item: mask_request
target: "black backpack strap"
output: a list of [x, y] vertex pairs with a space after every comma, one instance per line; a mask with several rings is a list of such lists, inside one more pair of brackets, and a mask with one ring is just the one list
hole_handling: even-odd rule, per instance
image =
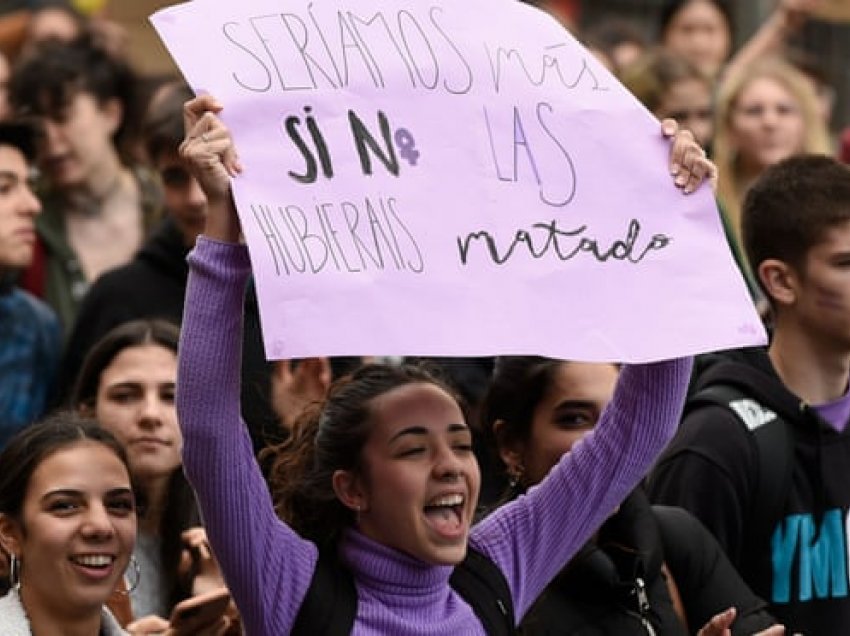
[[499, 567], [487, 557], [470, 546], [465, 558], [454, 570], [450, 578], [450, 583], [453, 589], [470, 605], [489, 636], [507, 636], [517, 634], [512, 598], [507, 581]]
[[346, 567], [340, 565], [336, 557], [320, 553], [314, 574], [289, 636], [350, 636], [357, 610], [357, 594], [352, 574]]
[[[754, 508], [754, 518], [779, 522], [783, 517], [787, 496], [791, 488], [794, 458], [794, 445], [793, 433], [789, 424], [777, 415], [777, 419], [769, 425], [762, 426], [753, 431], [759, 452], [759, 467], [758, 496]], [[773, 528], [769, 528], [768, 535], [772, 534]]]
[[773, 529], [772, 524], [782, 519], [785, 501], [790, 488], [793, 469], [794, 441], [790, 424], [775, 412], [763, 406], [749, 395], [732, 386], [719, 384], [709, 386], [696, 392], [689, 400], [685, 408], [685, 414], [700, 405], [713, 404], [725, 407], [731, 411], [753, 436], [757, 449], [757, 478], [756, 495], [753, 502], [753, 519], [765, 521], [771, 526], [763, 529], [768, 539]]
[[[353, 627], [357, 609], [357, 593], [351, 572], [334, 557], [320, 553], [314, 574], [291, 631], [291, 636], [349, 636]], [[470, 605], [489, 636], [510, 636], [516, 634], [512, 600], [507, 582], [501, 570], [488, 558], [470, 547], [463, 562], [456, 566], [450, 578], [451, 587]]]

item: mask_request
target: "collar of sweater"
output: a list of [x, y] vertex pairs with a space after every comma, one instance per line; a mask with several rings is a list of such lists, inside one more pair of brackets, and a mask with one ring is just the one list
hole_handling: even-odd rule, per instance
[[11, 589], [8, 594], [0, 599], [0, 633], [9, 636], [29, 636], [30, 632], [29, 623], [19, 598], [17, 589]]
[[402, 597], [409, 596], [421, 600], [428, 595], [445, 595], [450, 591], [449, 579], [455, 567], [429, 564], [390, 547], [372, 540], [354, 529], [349, 529], [344, 534], [340, 549], [341, 559], [351, 570], [359, 587], [366, 587], [380, 594], [386, 593], [401, 601]]
[[[18, 590], [14, 587], [8, 594], [0, 599], [0, 633], [4, 636], [31, 636], [31, 632], [29, 622], [20, 599]], [[102, 612], [101, 636], [119, 636], [126, 635], [109, 611], [104, 608]]]

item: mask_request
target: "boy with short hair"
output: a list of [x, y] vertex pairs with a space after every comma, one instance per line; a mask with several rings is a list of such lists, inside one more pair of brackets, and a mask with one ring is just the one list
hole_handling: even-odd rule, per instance
[[[767, 170], [747, 194], [742, 219], [745, 253], [772, 309], [774, 326], [770, 347], [718, 354], [700, 375], [680, 429], [650, 477], [650, 492], [654, 502], [683, 506], [695, 514], [714, 533], [753, 590], [771, 603], [771, 610], [791, 633], [802, 632], [808, 635], [850, 633], [847, 514], [850, 501], [850, 394], [850, 168], [829, 157], [808, 155], [790, 158]], [[727, 404], [699, 398], [709, 386], [735, 392]], [[767, 501], [772, 488], [777, 494], [775, 506]], [[764, 442], [766, 432], [774, 441]]]
[[46, 305], [14, 285], [18, 271], [30, 265], [35, 241], [35, 218], [42, 208], [31, 188], [31, 164], [35, 153], [34, 130], [25, 124], [2, 122], [0, 126], [0, 449], [14, 433], [43, 414], [48, 404], [61, 349], [61, 337], [57, 318]]

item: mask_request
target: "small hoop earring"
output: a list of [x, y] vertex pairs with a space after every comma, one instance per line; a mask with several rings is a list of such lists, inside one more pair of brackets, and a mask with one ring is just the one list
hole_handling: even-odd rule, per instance
[[135, 555], [131, 555], [129, 563], [132, 569], [133, 579], [132, 583], [129, 583], [130, 575], [126, 575], [126, 578], [128, 585], [126, 590], [120, 589], [115, 590], [117, 593], [124, 596], [128, 596], [138, 588], [141, 578], [141, 569]]
[[20, 585], [20, 568], [21, 566], [19, 558], [15, 554], [11, 554], [9, 558], [9, 578], [10, 588], [19, 589]]

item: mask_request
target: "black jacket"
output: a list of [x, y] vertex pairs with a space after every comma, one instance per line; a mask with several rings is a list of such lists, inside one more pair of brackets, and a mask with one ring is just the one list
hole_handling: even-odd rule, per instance
[[[596, 540], [586, 544], [549, 586], [522, 620], [521, 629], [526, 636], [635, 636], [653, 633], [663, 636], [694, 634], [715, 614], [734, 604], [740, 615], [732, 631], [735, 635], [751, 634], [776, 622], [764, 609], [766, 604], [748, 589], [712, 537], [693, 516], [681, 509], [659, 506], [651, 507], [643, 493], [639, 490], [632, 493], [601, 528]], [[676, 614], [661, 563], [666, 563], [681, 597], [688, 623], [687, 628]], [[646, 601], [641, 605], [642, 587]]]
[[[649, 481], [650, 498], [655, 502], [683, 506], [693, 513], [711, 530], [753, 590], [771, 602], [771, 612], [793, 632], [798, 631], [810, 636], [850, 633], [850, 597], [848, 593], [848, 561], [847, 512], [850, 507], [850, 428], [841, 433], [834, 431], [816, 412], [784, 387], [763, 349], [748, 349], [710, 357], [711, 363], [702, 370], [696, 389], [721, 383], [738, 387], [758, 404], [756, 414], [774, 413], [791, 425], [794, 449], [789, 491], [782, 510], [777, 510], [770, 519], [756, 518], [753, 512], [758, 494], [758, 449], [751, 433], [728, 407], [710, 404], [688, 410], [677, 435], [658, 463]], [[780, 479], [784, 467], [776, 467], [776, 474], [764, 478]]]
[[[60, 375], [60, 386], [65, 397], [70, 396], [76, 376], [89, 349], [112, 328], [126, 321], [144, 318], [162, 318], [179, 325], [182, 321], [184, 299], [188, 276], [186, 257], [189, 251], [177, 226], [169, 216], [158, 226], [131, 262], [104, 274], [95, 281], [84, 298], [66, 349]], [[242, 410], [256, 448], [281, 441], [281, 430], [270, 407], [270, 368], [265, 358], [259, 321], [259, 312], [254, 285], [250, 285], [246, 296], [242, 375]]]
[[101, 275], [92, 285], [83, 300], [66, 348], [61, 375], [63, 386], [70, 390], [70, 385], [90, 347], [113, 327], [130, 320], [142, 318], [162, 318], [177, 324], [181, 323], [188, 270], [186, 259], [189, 249], [183, 244], [183, 237], [170, 217], [159, 225], [131, 262]]

